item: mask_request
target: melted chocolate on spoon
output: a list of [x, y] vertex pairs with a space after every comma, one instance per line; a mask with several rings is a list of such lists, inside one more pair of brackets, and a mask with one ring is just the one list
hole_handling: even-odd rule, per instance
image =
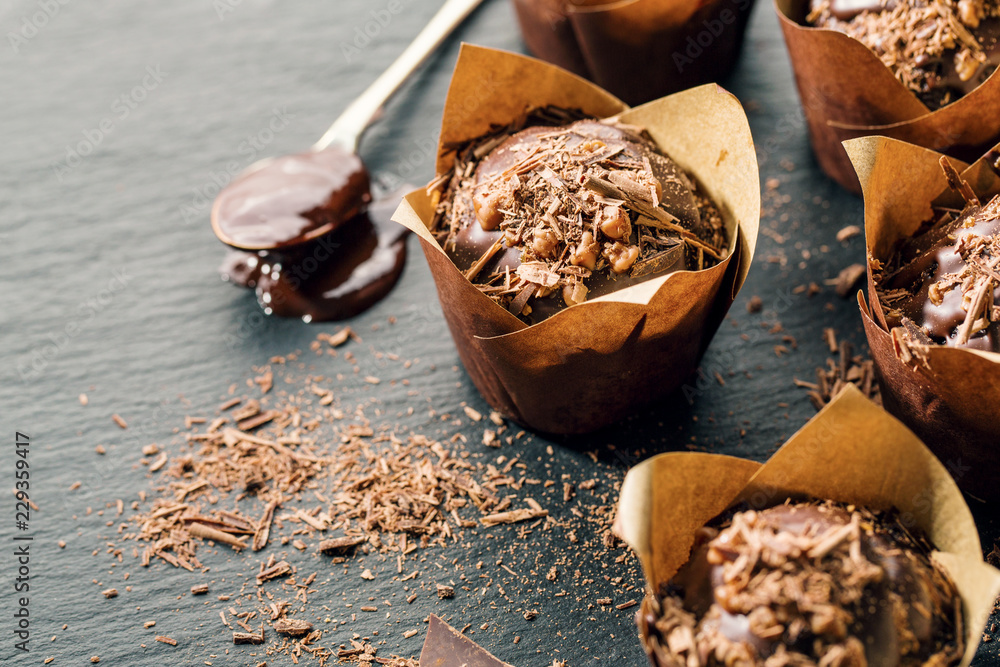
[[398, 198], [387, 199], [383, 206], [374, 206], [368, 215], [364, 209], [371, 199], [368, 174], [356, 152], [361, 136], [383, 106], [415, 70], [483, 0], [447, 0], [423, 30], [383, 74], [344, 110], [310, 152], [269, 160], [225, 188], [217, 198], [212, 211], [212, 227], [221, 241], [244, 253], [230, 253], [222, 268], [223, 278], [244, 286], [255, 286], [264, 311], [311, 320], [344, 318], [357, 314], [383, 297], [397, 281], [405, 259], [405, 230], [388, 219]]
[[266, 313], [287, 317], [299, 317], [308, 322], [338, 320], [354, 316], [372, 306], [389, 292], [398, 280], [405, 262], [407, 229], [389, 219], [399, 199], [398, 193], [377, 202], [333, 231], [309, 242], [282, 249], [254, 253], [235, 251], [229, 253], [220, 269], [223, 279], [245, 287], [255, 288], [259, 303]]
[[259, 169], [239, 178], [221, 191], [214, 205], [213, 220], [220, 238], [235, 247], [250, 250], [270, 250], [299, 244], [319, 237], [334, 230], [360, 213], [371, 198], [368, 173], [359, 157], [335, 145], [325, 149], [276, 158]]

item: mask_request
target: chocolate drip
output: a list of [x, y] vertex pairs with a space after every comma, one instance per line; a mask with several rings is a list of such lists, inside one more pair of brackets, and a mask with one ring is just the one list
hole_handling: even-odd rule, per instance
[[400, 276], [405, 262], [407, 230], [390, 219], [399, 197], [388, 197], [371, 205], [367, 211], [359, 214], [332, 232], [311, 241], [286, 249], [250, 253], [234, 251], [229, 254], [220, 270], [224, 279], [243, 286], [256, 288], [257, 300], [266, 313], [287, 317], [298, 317], [306, 321], [327, 321], [348, 318], [366, 310], [388, 294]]

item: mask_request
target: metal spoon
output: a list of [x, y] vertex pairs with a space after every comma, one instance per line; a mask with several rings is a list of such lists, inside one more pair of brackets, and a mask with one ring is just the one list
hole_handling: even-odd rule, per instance
[[285, 248], [306, 242], [328, 233], [357, 214], [369, 199], [367, 173], [357, 154], [360, 138], [385, 103], [403, 83], [445, 39], [483, 0], [447, 0], [427, 25], [393, 64], [338, 117], [322, 137], [305, 153], [289, 156], [264, 158], [252, 164], [219, 193], [212, 208], [211, 223], [216, 236], [230, 247], [249, 251]]

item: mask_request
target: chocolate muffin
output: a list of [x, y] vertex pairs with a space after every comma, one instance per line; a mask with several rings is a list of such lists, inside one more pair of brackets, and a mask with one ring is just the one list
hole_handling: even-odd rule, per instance
[[946, 159], [941, 160], [951, 184], [963, 197], [966, 203], [962, 210], [938, 208], [935, 218], [910, 239], [904, 240], [886, 265], [872, 259], [873, 277], [889, 330], [900, 328], [894, 335], [898, 340], [1000, 352], [1000, 263], [1000, 196], [995, 196], [983, 205]]
[[927, 543], [907, 529], [894, 512], [876, 514], [865, 509], [826, 502], [791, 502], [761, 511], [744, 510], [700, 531], [690, 560], [656, 596], [648, 597], [638, 617], [653, 665], [686, 667], [724, 665], [820, 665], [824, 667], [951, 665], [960, 663], [964, 649], [961, 601], [953, 583], [930, 559]]
[[538, 57], [593, 81], [630, 105], [636, 105], [695, 86], [722, 80], [731, 73], [739, 57], [754, 0], [511, 0], [528, 51]]
[[901, 82], [932, 110], [948, 105], [973, 90], [989, 77], [1000, 62], [1000, 3], [995, 0], [812, 0], [806, 21], [809, 25], [840, 31], [856, 39], [873, 51]]
[[460, 147], [454, 168], [429, 186], [439, 198], [432, 230], [451, 260], [482, 292], [528, 324], [538, 323], [563, 309], [677, 270], [701, 270], [727, 257], [727, 238], [720, 211], [681, 168], [661, 152], [641, 128], [585, 118], [566, 110], [549, 108], [533, 111], [518, 122]]

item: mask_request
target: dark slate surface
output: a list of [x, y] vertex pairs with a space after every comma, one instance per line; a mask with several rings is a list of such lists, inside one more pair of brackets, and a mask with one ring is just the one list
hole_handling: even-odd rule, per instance
[[[267, 0], [119, 3], [9, 0], [0, 5], [3, 138], [0, 209], [2, 381], [0, 385], [0, 423], [8, 444], [17, 430], [31, 434], [32, 498], [41, 507], [32, 516], [31, 653], [13, 650], [12, 499], [0, 528], [3, 582], [0, 661], [12, 664], [83, 664], [98, 654], [102, 664], [258, 664], [252, 648], [232, 646], [218, 620], [219, 607], [182, 594], [197, 580], [212, 580], [213, 594], [239, 588], [235, 574], [255, 571], [260, 558], [204, 549], [210, 574], [194, 576], [162, 566], [115, 565], [105, 547], [118, 517], [96, 513], [119, 497], [129, 502], [150, 485], [138, 463], [141, 445], [156, 441], [172, 449], [185, 414], [212, 415], [230, 383], [243, 381], [271, 356], [305, 348], [326, 326], [262, 318], [251, 294], [221, 283], [215, 270], [224, 251], [208, 227], [208, 206], [228, 167], [240, 169], [258, 157], [295, 152], [311, 144], [345, 105], [382, 71], [438, 7], [436, 1], [410, 0], [350, 59], [343, 49], [389, 3], [349, 0], [332, 3], [292, 4]], [[763, 459], [814, 413], [792, 377], [809, 377], [828, 355], [820, 330], [828, 325], [859, 345], [863, 340], [856, 304], [837, 298], [829, 287], [812, 298], [791, 293], [796, 285], [822, 282], [863, 257], [863, 239], [836, 242], [837, 229], [861, 222], [861, 202], [822, 177], [811, 156], [784, 46], [771, 7], [764, 1], [755, 11], [742, 62], [726, 85], [745, 103], [756, 140], [762, 180], [779, 179], [778, 192], [765, 198], [766, 216], [750, 278], [703, 361], [703, 379], [689, 382], [691, 402], [677, 395], [604, 432], [565, 443], [527, 437], [499, 452], [526, 460], [530, 477], [598, 477], [607, 491], [629, 463], [656, 451], [695, 448]], [[636, 598], [641, 581], [632, 563], [615, 564], [620, 547], [595, 557], [557, 532], [520, 537], [504, 528], [467, 535], [462, 547], [426, 551], [424, 568], [467, 573], [472, 584], [448, 602], [427, 593], [433, 572], [413, 581], [421, 599], [406, 606], [391, 571], [370, 583], [291, 550], [298, 565], [321, 570], [323, 586], [310, 603], [313, 618], [333, 617], [324, 644], [345, 644], [355, 631], [380, 643], [380, 654], [417, 655], [423, 635], [403, 639], [431, 610], [474, 632], [471, 637], [518, 667], [550, 664], [555, 656], [575, 667], [620, 659], [623, 664], [642, 665], [631, 613], [588, 608], [599, 597]], [[408, 381], [417, 398], [386, 382], [373, 390], [351, 377], [336, 387], [346, 403], [377, 397], [389, 421], [436, 438], [465, 432], [474, 457], [498, 455], [478, 445], [483, 425], [441, 423], [425, 407], [461, 416], [461, 403], [487, 410], [457, 362], [424, 260], [411, 240], [412, 256], [399, 287], [381, 304], [351, 323], [366, 338], [358, 353], [362, 373]], [[363, 142], [362, 154], [378, 183], [426, 182], [447, 83], [460, 41], [456, 37], [405, 87]], [[523, 51], [509, 4], [490, 0], [460, 31], [461, 40]], [[397, 601], [388, 620], [379, 612], [340, 626], [350, 609], [371, 598]], [[366, 349], [422, 360], [407, 370], [376, 359]], [[6, 445], [0, 487], [12, 487], [13, 446]], [[772, 349], [787, 333], [799, 346], [779, 359]], [[333, 360], [307, 358], [322, 374], [342, 371]], [[744, 307], [752, 294], [762, 297], [765, 312], [750, 316]], [[483, 587], [478, 560], [505, 590]], [[564, 574], [552, 585], [540, 577], [556, 562]], [[151, 641], [156, 631], [179, 640], [176, 649]], [[996, 651], [986, 644], [977, 663], [997, 664]], [[568, 576], [577, 567], [596, 582], [585, 586]], [[106, 601], [99, 591], [113, 585], [124, 593]], [[129, 420], [127, 432], [111, 423], [112, 412]], [[528, 607], [542, 612], [531, 624], [520, 613]], [[413, 417], [396, 419], [409, 402], [418, 408]], [[277, 114], [281, 131], [260, 134]], [[268, 665], [292, 664], [288, 656], [269, 656]], [[498, 560], [519, 572], [516, 579], [497, 566]], [[374, 556], [364, 566], [384, 567]], [[767, 333], [779, 321], [783, 334]]]

